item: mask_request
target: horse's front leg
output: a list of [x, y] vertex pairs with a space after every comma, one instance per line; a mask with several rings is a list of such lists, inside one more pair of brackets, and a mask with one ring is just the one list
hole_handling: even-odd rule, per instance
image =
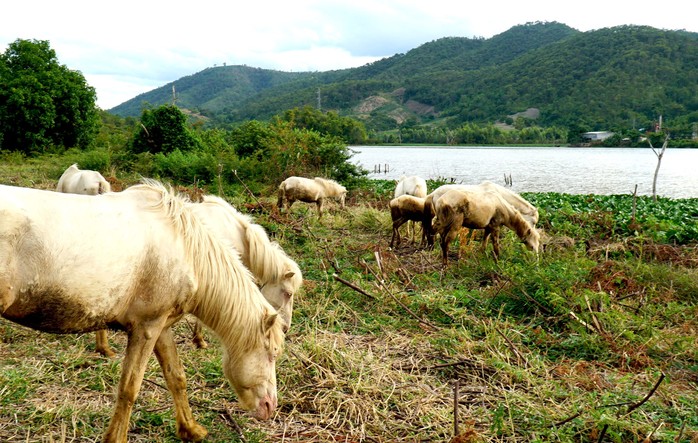
[[490, 228], [490, 235], [492, 239], [493, 251], [495, 261], [498, 259], [500, 251], [500, 238], [499, 231], [500, 231], [499, 227], [495, 228]]
[[193, 416], [188, 400], [186, 390], [186, 377], [180, 360], [177, 353], [176, 346], [171, 328], [166, 328], [161, 334], [155, 345], [155, 354], [162, 369], [168, 388], [172, 394], [174, 403], [177, 426], [177, 434], [183, 441], [192, 441], [197, 442], [203, 440], [207, 434], [207, 430], [196, 422]]
[[162, 321], [149, 326], [135, 325], [128, 333], [128, 340], [125, 357], [122, 363], [122, 371], [117, 394], [115, 408], [108, 428], [103, 438], [103, 443], [126, 443], [130, 417], [132, 409], [141, 386], [147, 363], [164, 325]]
[[318, 214], [318, 215], [319, 220], [322, 216], [323, 206], [323, 198], [318, 198], [318, 200], [316, 202]]

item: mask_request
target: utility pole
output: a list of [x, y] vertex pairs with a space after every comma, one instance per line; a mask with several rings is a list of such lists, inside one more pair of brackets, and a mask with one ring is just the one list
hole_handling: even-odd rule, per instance
[[317, 107], [318, 111], [321, 111], [321, 91], [319, 87], [317, 90]]

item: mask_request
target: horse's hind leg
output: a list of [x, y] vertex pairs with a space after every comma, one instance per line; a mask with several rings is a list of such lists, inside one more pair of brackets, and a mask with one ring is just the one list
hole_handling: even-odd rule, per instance
[[177, 353], [173, 335], [171, 328], [166, 328], [160, 335], [155, 345], [154, 351], [163, 372], [168, 388], [172, 394], [175, 407], [175, 412], [177, 427], [177, 435], [184, 441], [192, 441], [197, 442], [203, 440], [207, 434], [207, 430], [202, 426], [197, 423], [193, 416], [188, 400], [186, 392], [186, 380], [184, 371], [180, 360]]
[[115, 352], [110, 348], [108, 340], [107, 330], [97, 330], [96, 333], [96, 341], [95, 350], [100, 354], [106, 357], [111, 358], [115, 357]]
[[197, 319], [193, 328], [193, 336], [192, 341], [198, 349], [206, 349], [208, 346], [205, 340], [203, 333], [203, 329], [200, 321]]

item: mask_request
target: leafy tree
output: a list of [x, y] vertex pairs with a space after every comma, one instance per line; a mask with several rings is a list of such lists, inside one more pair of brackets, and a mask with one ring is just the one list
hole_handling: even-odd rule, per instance
[[241, 126], [231, 131], [231, 138], [237, 154], [241, 157], [248, 157], [257, 152], [263, 153], [264, 149], [268, 144], [269, 139], [273, 136], [267, 124], [255, 120], [251, 120], [242, 124]]
[[169, 153], [178, 150], [184, 152], [198, 148], [202, 145], [187, 125], [187, 117], [180, 109], [173, 105], [163, 105], [153, 109], [145, 109], [142, 114], [140, 127], [134, 135], [130, 145], [133, 153]]
[[349, 144], [361, 144], [366, 142], [367, 137], [366, 130], [363, 123], [348, 117], [341, 117], [336, 112], [330, 111], [324, 113], [310, 106], [305, 106], [302, 108], [294, 108], [283, 113], [282, 119], [295, 125], [296, 127], [313, 130], [323, 134], [339, 137]]
[[94, 88], [88, 85], [80, 72], [71, 70], [58, 62], [55, 51], [51, 49], [48, 41], [28, 40], [19, 39], [9, 45], [4, 54], [0, 55], [0, 148], [30, 154], [41, 153], [52, 147], [63, 148], [75, 147], [86, 148], [91, 144], [95, 136], [99, 119], [95, 104], [96, 94]]

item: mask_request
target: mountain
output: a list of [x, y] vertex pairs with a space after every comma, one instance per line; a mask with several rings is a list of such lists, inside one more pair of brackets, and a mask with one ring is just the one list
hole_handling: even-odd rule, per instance
[[251, 119], [264, 120], [293, 107], [313, 106], [362, 119], [369, 129], [384, 130], [407, 124], [423, 123], [453, 125], [469, 122], [492, 123], [531, 109], [541, 125], [583, 125], [591, 129], [647, 126], [659, 116], [687, 123], [698, 120], [698, 95], [694, 92], [698, 79], [698, 34], [684, 31], [671, 31], [642, 26], [624, 26], [581, 32], [557, 22], [536, 22], [517, 26], [488, 39], [479, 38], [447, 37], [426, 43], [403, 54], [399, 54], [356, 68], [322, 72], [284, 72], [241, 66], [228, 66], [209, 68], [134, 98], [110, 110], [114, 115], [139, 116], [144, 102], [155, 106], [171, 102], [174, 85], [178, 105], [209, 117], [214, 124], [233, 124]]

